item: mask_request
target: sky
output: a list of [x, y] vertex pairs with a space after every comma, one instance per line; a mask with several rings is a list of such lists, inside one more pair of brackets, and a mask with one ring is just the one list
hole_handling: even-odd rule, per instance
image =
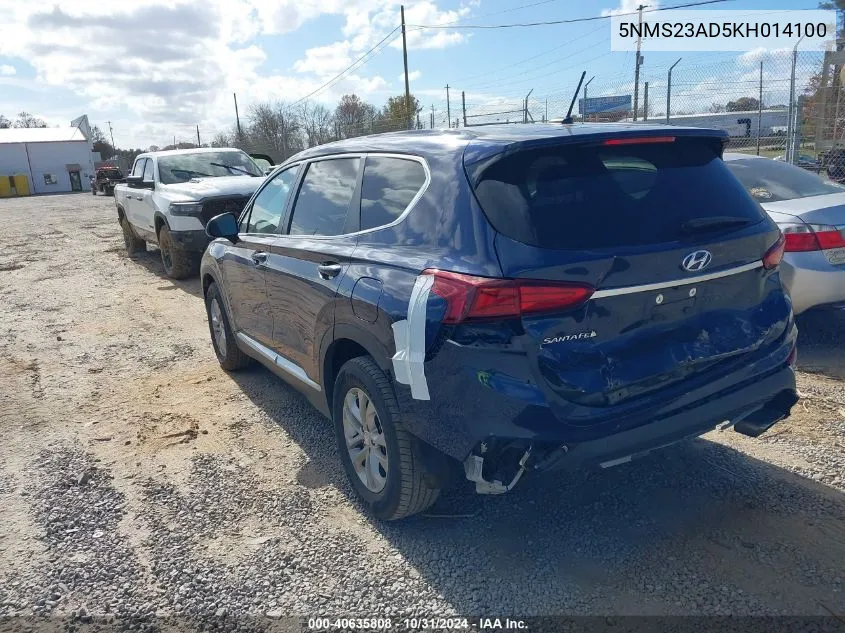
[[[295, 102], [316, 91], [311, 99], [332, 108], [343, 94], [354, 93], [380, 108], [389, 96], [405, 93], [400, 31], [400, 0], [146, 0], [142, 3], [77, 0], [70, 2], [0, 0], [0, 113], [13, 120], [19, 111], [31, 112], [53, 125], [65, 126], [82, 113], [107, 133], [110, 123], [117, 147], [146, 147], [196, 139], [196, 125], [204, 142], [235, 123], [233, 93], [237, 93], [242, 121], [248, 117], [251, 104], [269, 101]], [[583, 69], [592, 80], [588, 96], [632, 93], [635, 54], [610, 51], [610, 20], [525, 28], [495, 29], [419, 29], [423, 25], [490, 25], [572, 19], [634, 10], [639, 0], [405, 0], [410, 88], [424, 108], [421, 117], [427, 126], [433, 110], [436, 125], [447, 124], [446, 84], [450, 85], [451, 120], [461, 117], [461, 92], [465, 93], [468, 115], [504, 112], [496, 117], [512, 120], [528, 92], [531, 117], [560, 116], [566, 108]], [[667, 70], [681, 56], [673, 75], [672, 110], [703, 111], [712, 103], [758, 93], [759, 61], [764, 60], [764, 102], [783, 102], [789, 74], [789, 52], [752, 51], [744, 53], [646, 53], [640, 81], [650, 81], [650, 111], [665, 112]], [[733, 0], [717, 6], [724, 9], [815, 9], [818, 0]], [[328, 87], [322, 86], [385, 38], [384, 44], [368, 61]], [[802, 56], [797, 73], [799, 82], [807, 80], [820, 56]], [[642, 0], [651, 7], [679, 5], [686, 0]]]

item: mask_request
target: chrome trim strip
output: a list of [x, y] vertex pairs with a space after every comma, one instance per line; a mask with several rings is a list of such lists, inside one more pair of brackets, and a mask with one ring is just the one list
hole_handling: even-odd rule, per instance
[[283, 357], [250, 337], [242, 332], [238, 332], [237, 337], [241, 342], [255, 352], [274, 364], [284, 372], [297, 379], [318, 392], [322, 391], [320, 385], [309, 378], [303, 368]]
[[598, 290], [592, 294], [591, 299], [593, 299], [652, 291], [688, 285], [712, 280], [743, 273], [763, 267], [762, 261], [758, 261], [721, 271], [677, 280], [634, 286], [630, 286]]

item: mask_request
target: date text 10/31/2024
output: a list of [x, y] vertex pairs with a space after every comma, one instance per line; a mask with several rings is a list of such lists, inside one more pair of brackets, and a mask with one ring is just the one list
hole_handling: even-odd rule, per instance
[[308, 619], [308, 629], [316, 631], [347, 630], [365, 630], [369, 631], [397, 629], [403, 631], [434, 630], [523, 630], [528, 629], [528, 625], [524, 620], [492, 617], [471, 619], [465, 618], [428, 618], [424, 617], [416, 618], [404, 618], [400, 620], [394, 620], [390, 618], [336, 618], [318, 617]]

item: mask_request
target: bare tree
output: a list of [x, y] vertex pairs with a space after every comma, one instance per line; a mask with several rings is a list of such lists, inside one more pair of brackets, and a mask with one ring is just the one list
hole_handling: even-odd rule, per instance
[[47, 124], [41, 119], [27, 112], [20, 112], [14, 123], [14, 127], [21, 128], [46, 128]]
[[299, 112], [299, 116], [307, 147], [312, 147], [323, 144], [335, 139], [334, 122], [332, 112], [320, 104], [310, 103], [307, 101], [301, 105]]
[[335, 120], [342, 138], [348, 138], [369, 133], [377, 113], [376, 108], [370, 104], [363, 102], [356, 94], [343, 96], [335, 110]]
[[282, 161], [303, 149], [301, 130], [301, 123], [297, 114], [281, 102], [265, 102], [252, 105], [249, 112], [249, 129], [247, 133], [250, 150], [270, 154], [273, 158]]
[[714, 113], [720, 113], [725, 111], [725, 105], [716, 102], [712, 102], [709, 108], [709, 112]]
[[11, 126], [11, 122], [8, 118], [1, 114], [0, 115], [0, 129], [10, 128]]

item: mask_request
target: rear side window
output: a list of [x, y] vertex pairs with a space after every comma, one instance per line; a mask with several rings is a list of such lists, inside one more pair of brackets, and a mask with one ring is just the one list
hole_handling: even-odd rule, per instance
[[514, 153], [487, 165], [476, 174], [475, 191], [481, 205], [494, 228], [512, 239], [549, 249], [570, 250], [598, 249], [672, 242], [690, 238], [684, 228], [689, 222], [709, 217], [732, 218], [756, 223], [766, 216], [730, 173], [713, 146], [703, 140], [677, 139], [673, 142], [620, 145], [568, 145]]
[[293, 211], [289, 235], [312, 235], [329, 236], [344, 234], [352, 199], [357, 185], [360, 158], [344, 158], [318, 161], [310, 164], [302, 183]]
[[365, 165], [362, 185], [360, 231], [387, 225], [394, 221], [405, 211], [425, 183], [426, 177], [423, 166], [418, 161], [391, 157], [367, 157]]

